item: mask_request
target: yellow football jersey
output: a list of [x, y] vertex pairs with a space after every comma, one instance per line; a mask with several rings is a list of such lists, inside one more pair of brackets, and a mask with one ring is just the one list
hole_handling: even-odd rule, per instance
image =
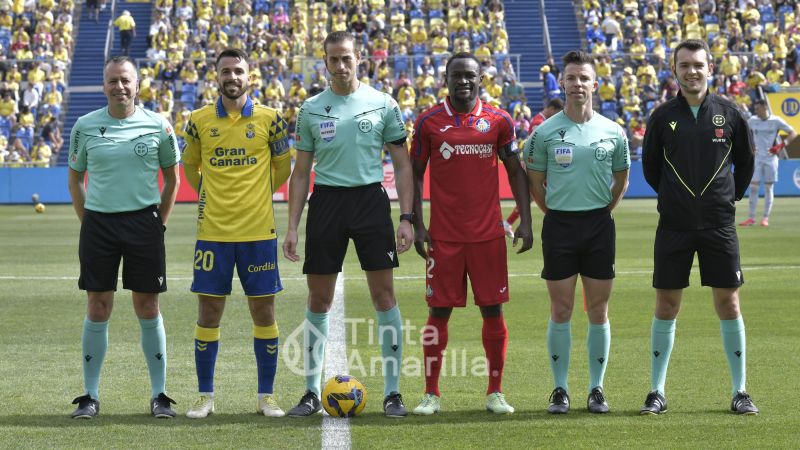
[[221, 242], [242, 242], [275, 239], [276, 235], [272, 197], [272, 162], [290, 157], [288, 138], [288, 126], [278, 110], [261, 105], [256, 105], [249, 97], [240, 114], [226, 112], [221, 99], [192, 112], [186, 127], [186, 143], [182, 159], [184, 163], [199, 167], [201, 172], [198, 206], [197, 239]]

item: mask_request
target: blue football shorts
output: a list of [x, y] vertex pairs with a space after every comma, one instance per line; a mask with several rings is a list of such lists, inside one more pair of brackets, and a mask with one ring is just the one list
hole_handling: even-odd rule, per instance
[[231, 294], [233, 271], [235, 265], [244, 293], [249, 297], [270, 296], [283, 290], [278, 270], [277, 239], [246, 242], [218, 242], [197, 240], [194, 255], [194, 274], [191, 289], [193, 293], [215, 296], [226, 296]]

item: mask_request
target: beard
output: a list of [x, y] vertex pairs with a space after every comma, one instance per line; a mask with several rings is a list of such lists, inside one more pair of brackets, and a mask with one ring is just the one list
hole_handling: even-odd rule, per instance
[[[236, 100], [247, 92], [247, 85], [239, 86], [234, 83], [230, 82], [225, 84], [224, 84], [221, 91], [222, 95], [231, 100]], [[229, 88], [232, 87], [236, 88], [233, 93], [229, 92]]]

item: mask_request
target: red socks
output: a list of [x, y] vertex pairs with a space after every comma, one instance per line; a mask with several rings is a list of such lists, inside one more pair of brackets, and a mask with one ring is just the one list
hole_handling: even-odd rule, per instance
[[501, 315], [497, 317], [488, 317], [483, 319], [483, 325], [482, 332], [483, 344], [488, 362], [489, 380], [487, 395], [496, 392], [501, 392], [501, 385], [508, 338], [507, 328], [503, 316]]
[[[425, 392], [441, 396], [438, 384], [442, 365], [443, 355], [448, 343], [448, 318], [429, 317], [422, 335], [423, 352], [425, 359], [425, 379], [426, 383]], [[503, 316], [483, 318], [482, 338], [486, 356], [488, 362], [489, 380], [487, 395], [494, 392], [501, 392], [501, 387], [508, 337], [507, 329]]]
[[449, 318], [440, 318], [429, 316], [428, 320], [422, 334], [422, 339], [425, 368], [426, 393], [431, 393], [437, 396], [441, 396], [438, 385], [442, 364], [443, 354], [446, 348], [448, 339], [448, 322]]

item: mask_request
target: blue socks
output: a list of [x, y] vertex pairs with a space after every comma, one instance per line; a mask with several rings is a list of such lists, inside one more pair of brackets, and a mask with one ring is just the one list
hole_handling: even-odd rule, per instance
[[167, 363], [165, 331], [161, 314], [152, 319], [139, 319], [141, 330], [141, 346], [147, 362], [151, 385], [151, 390], [153, 399], [161, 393], [166, 393], [165, 385], [166, 381], [166, 369]]
[[587, 337], [587, 347], [589, 374], [589, 394], [593, 388], [598, 387], [602, 388], [604, 376], [607, 366], [610, 348], [611, 333], [610, 330], [610, 322], [600, 324], [595, 324], [589, 323]]
[[399, 392], [399, 388], [400, 366], [402, 362], [403, 344], [402, 319], [399, 307], [396, 305], [388, 311], [376, 311], [378, 326], [378, 337], [382, 355], [384, 379], [384, 397], [393, 392]]
[[198, 382], [198, 392], [206, 394], [212, 394], [214, 390], [213, 382], [214, 378], [215, 364], [218, 351], [220, 336], [220, 328], [206, 328], [196, 325], [195, 330], [195, 363]]
[[99, 383], [101, 370], [108, 345], [108, 321], [100, 322], [93, 322], [87, 316], [83, 323], [82, 344], [84, 383], [85, 391], [92, 399], [99, 400]]
[[253, 332], [254, 338], [253, 342], [255, 355], [257, 364], [258, 384], [258, 394], [272, 394], [274, 381], [278, 362], [278, 342], [279, 332], [277, 323], [273, 323], [273, 325], [264, 327], [253, 325]]
[[743, 320], [740, 315], [737, 319], [731, 320], [720, 320], [720, 326], [724, 349], [728, 361], [732, 379], [732, 395], [735, 395], [737, 391], [744, 391], [746, 379], [746, 358], [745, 329]]
[[329, 329], [329, 321], [327, 312], [321, 313], [314, 313], [307, 310], [304, 325], [303, 339], [304, 351], [307, 352], [304, 359], [304, 368], [307, 390], [314, 392], [318, 397], [322, 397], [320, 388], [322, 372], [322, 364], [324, 360], [326, 343]]
[[665, 383], [667, 370], [675, 336], [675, 326], [676, 320], [661, 320], [654, 317], [651, 330], [651, 390], [658, 391], [661, 395], [665, 395]]
[[567, 384], [571, 344], [571, 322], [560, 323], [556, 323], [551, 320], [548, 321], [547, 338], [547, 346], [551, 369], [553, 375], [555, 388], [561, 387], [568, 392], [568, 382]]

